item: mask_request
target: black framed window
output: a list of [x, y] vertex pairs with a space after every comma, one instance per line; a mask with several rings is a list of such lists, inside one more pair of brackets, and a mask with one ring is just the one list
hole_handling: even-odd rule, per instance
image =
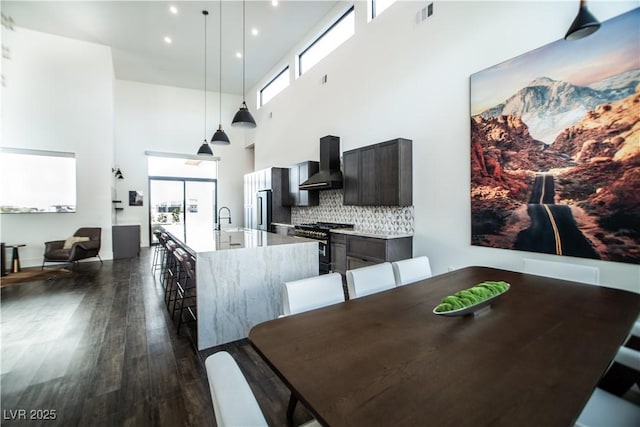
[[289, 86], [289, 67], [287, 66], [262, 88], [259, 92], [259, 101], [258, 105], [261, 107], [283, 90]]
[[300, 76], [311, 68], [339, 46], [352, 36], [355, 32], [355, 19], [354, 6], [352, 6], [342, 15], [325, 31], [321, 34], [305, 49], [298, 55], [298, 76]]
[[369, 0], [370, 4], [370, 10], [371, 14], [369, 19], [371, 20], [380, 14], [394, 3], [397, 1], [395, 0]]

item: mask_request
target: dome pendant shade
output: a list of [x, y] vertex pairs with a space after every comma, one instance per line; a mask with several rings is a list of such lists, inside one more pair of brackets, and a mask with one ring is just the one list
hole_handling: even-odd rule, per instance
[[231, 144], [229, 138], [222, 128], [222, 125], [220, 124], [218, 129], [214, 134], [211, 140], [211, 144], [227, 145]]
[[572, 41], [580, 39], [590, 35], [599, 29], [601, 24], [590, 12], [587, 7], [585, 0], [581, 0], [579, 12], [570, 27], [564, 38], [566, 40]]
[[251, 114], [244, 100], [239, 110], [235, 115], [232, 121], [232, 126], [236, 127], [245, 128], [255, 128], [256, 124], [255, 120]]
[[211, 148], [205, 139], [203, 143], [199, 149], [197, 153], [199, 155], [213, 155], [213, 152]]

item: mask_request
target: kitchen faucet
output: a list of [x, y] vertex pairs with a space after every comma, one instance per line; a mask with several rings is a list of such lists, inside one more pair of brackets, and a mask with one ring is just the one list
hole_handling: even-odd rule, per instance
[[[223, 219], [227, 219], [229, 224], [231, 224], [232, 223], [230, 210], [228, 207], [224, 206], [219, 209], [218, 214], [218, 222], [216, 226], [216, 230], [221, 230], [221, 220]], [[221, 213], [224, 208], [228, 212], [228, 216], [224, 217], [221, 216]]]

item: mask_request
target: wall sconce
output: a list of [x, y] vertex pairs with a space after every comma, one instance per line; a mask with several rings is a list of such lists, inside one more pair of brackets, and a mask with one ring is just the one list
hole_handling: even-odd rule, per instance
[[114, 173], [115, 178], [118, 179], [124, 179], [123, 175], [120, 169], [121, 168], [112, 168], [112, 173]]

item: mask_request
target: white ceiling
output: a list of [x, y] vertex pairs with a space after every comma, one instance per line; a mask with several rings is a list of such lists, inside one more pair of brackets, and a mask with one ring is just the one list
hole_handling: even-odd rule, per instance
[[[204, 86], [204, 43], [205, 21], [202, 10], [210, 12], [206, 20], [207, 42], [207, 89], [216, 91], [219, 85], [220, 1], [203, 2], [178, 0], [170, 1], [2, 1], [2, 14], [12, 17], [16, 26], [110, 46], [112, 50], [116, 79], [129, 80], [203, 90]], [[246, 1], [246, 90], [265, 77], [273, 67], [288, 62], [286, 56], [314, 26], [323, 20], [334, 6], [345, 1], [311, 0], [281, 0], [275, 8], [270, 0]], [[242, 52], [242, 2], [238, 0], [224, 0], [222, 4], [222, 92], [242, 94], [242, 59], [236, 58], [236, 52]], [[178, 14], [173, 14], [168, 10], [172, 4], [178, 8]], [[165, 35], [173, 38], [170, 45], [164, 42]], [[255, 27], [260, 33], [254, 37], [250, 30]]]

